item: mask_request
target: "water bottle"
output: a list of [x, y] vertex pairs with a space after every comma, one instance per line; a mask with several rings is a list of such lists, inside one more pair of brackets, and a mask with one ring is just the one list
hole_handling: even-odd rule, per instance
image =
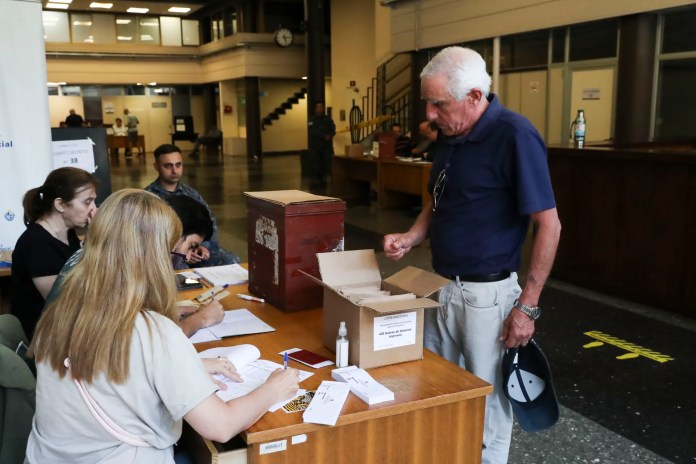
[[340, 324], [336, 341], [336, 365], [338, 368], [347, 367], [348, 365], [349, 342], [347, 338], [347, 329], [343, 320]]
[[586, 121], [584, 111], [585, 110], [579, 109], [575, 120], [573, 123], [574, 129], [574, 141], [577, 147], [582, 148], [584, 144], [586, 131]]

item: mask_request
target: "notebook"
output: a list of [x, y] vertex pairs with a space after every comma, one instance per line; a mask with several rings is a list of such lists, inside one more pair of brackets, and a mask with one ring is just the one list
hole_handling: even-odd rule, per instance
[[230, 265], [216, 266], [210, 267], [198, 268], [194, 269], [194, 272], [203, 278], [206, 282], [212, 286], [221, 286], [241, 284], [248, 282], [249, 276], [248, 271], [238, 264], [232, 264]]

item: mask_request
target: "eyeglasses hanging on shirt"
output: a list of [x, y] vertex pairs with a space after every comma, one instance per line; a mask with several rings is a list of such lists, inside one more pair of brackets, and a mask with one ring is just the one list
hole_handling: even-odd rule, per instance
[[438, 204], [441, 200], [446, 186], [447, 178], [447, 173], [450, 166], [451, 157], [454, 150], [453, 146], [449, 146], [449, 152], [447, 155], [445, 166], [440, 172], [434, 184], [432, 196], [433, 196], [433, 204], [432, 211], [435, 212], [437, 208]]

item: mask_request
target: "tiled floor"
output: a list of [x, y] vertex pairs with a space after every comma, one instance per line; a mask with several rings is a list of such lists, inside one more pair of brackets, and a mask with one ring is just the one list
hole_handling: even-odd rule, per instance
[[[548, 431], [529, 435], [515, 427], [509, 463], [519, 464], [556, 463], [696, 463], [696, 371], [694, 337], [696, 322], [551, 280], [540, 304], [547, 309], [537, 328], [537, 339], [544, 348], [554, 372], [556, 388], [562, 407], [560, 423]], [[309, 190], [309, 184], [301, 179], [299, 158], [295, 156], [273, 157], [254, 163], [241, 158], [202, 155], [200, 159], [186, 158], [183, 181], [197, 188], [210, 205], [218, 220], [221, 243], [247, 260], [245, 191], [296, 189]], [[371, 205], [349, 206], [346, 215], [346, 249], [375, 248], [383, 275], [389, 275], [406, 264], [430, 269], [430, 254], [427, 246], [415, 249], [400, 263], [391, 263], [380, 252], [382, 235], [407, 229], [418, 214], [413, 210], [395, 210], [378, 212]], [[152, 154], [145, 158], [113, 159], [111, 167], [113, 189], [145, 186], [157, 176], [152, 166]], [[594, 340], [586, 334], [591, 331], [601, 331], [630, 342], [668, 355], [675, 359], [665, 363], [658, 363], [645, 357], [619, 359], [624, 352], [615, 346], [587, 347]]]

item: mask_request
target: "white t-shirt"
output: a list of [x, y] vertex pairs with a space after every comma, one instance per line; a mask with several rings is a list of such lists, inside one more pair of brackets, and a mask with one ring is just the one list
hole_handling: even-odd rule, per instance
[[122, 428], [151, 444], [153, 448], [142, 448], [128, 445], [111, 436], [96, 420], [88, 409], [71, 377], [67, 375], [61, 379], [47, 363], [38, 363], [37, 369], [36, 412], [27, 448], [26, 463], [68, 463], [72, 464], [123, 463], [173, 464], [173, 445], [180, 438], [183, 416], [217, 390], [216, 385], [212, 382], [190, 342], [179, 327], [172, 320], [153, 312], [148, 312], [152, 338], [148, 329], [145, 315], [137, 316], [131, 344], [129, 377], [126, 383], [117, 385], [107, 381], [104, 374], [99, 374], [92, 384], [84, 383], [86, 389], [109, 417]]
[[114, 136], [127, 136], [128, 128], [124, 125], [123, 125], [119, 127], [114, 124], [111, 129]]

